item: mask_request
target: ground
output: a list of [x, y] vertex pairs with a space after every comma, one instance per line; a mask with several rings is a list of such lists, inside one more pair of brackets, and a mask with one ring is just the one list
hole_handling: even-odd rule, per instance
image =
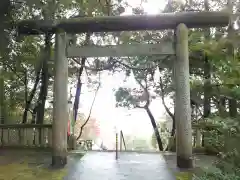
[[[176, 179], [176, 175], [178, 176], [178, 180], [190, 179], [189, 173], [183, 173], [176, 169], [176, 156], [171, 153], [165, 153], [161, 154], [155, 153], [145, 153], [123, 152], [119, 153], [119, 158], [116, 162], [114, 152], [88, 152], [83, 158], [81, 152], [75, 152], [68, 155], [68, 165], [63, 170], [52, 170], [48, 168], [51, 162], [51, 152], [33, 151], [18, 151], [10, 150], [8, 151], [0, 151], [0, 180], [31, 180], [33, 179], [38, 180], [43, 179], [48, 180], [79, 180], [77, 179], [86, 180], [98, 180], [100, 176], [104, 180], [106, 179], [111, 180], [137, 180], [141, 177], [141, 180], [147, 179], [156, 180], [154, 179], [163, 180], [171, 180]], [[196, 166], [203, 166], [210, 165], [215, 159], [211, 157], [202, 155], [199, 155], [195, 157]]]
[[81, 162], [75, 164], [75, 168], [70, 170], [67, 180], [79, 180], [77, 179], [86, 180], [99, 180], [99, 176], [104, 180], [140, 180], [138, 179], [145, 180], [149, 179], [154, 180], [175, 180], [174, 176], [171, 172], [166, 165], [164, 158], [159, 154], [155, 153], [151, 154], [144, 153], [144, 154], [125, 152], [121, 152], [117, 161], [115, 159], [115, 152], [89, 152], [83, 157]]
[[[50, 152], [46, 152], [33, 150], [29, 151], [30, 150], [1, 150], [0, 153], [0, 180], [49, 180], [61, 180], [67, 175], [68, 171], [68, 167], [64, 168], [65, 169], [55, 170], [50, 168], [51, 160], [51, 154]], [[70, 154], [68, 158], [69, 164], [73, 164], [71, 163], [74, 162], [74, 159], [78, 159], [77, 160], [81, 159], [82, 154], [76, 153], [78, 154]]]
[[218, 160], [219, 159], [215, 156], [212, 156], [201, 154], [194, 155], [193, 160], [194, 165], [194, 169], [190, 170], [182, 170], [176, 167], [176, 154], [174, 153], [163, 153], [163, 155], [168, 167], [173, 173], [177, 178], [177, 180], [188, 180], [192, 179], [193, 174], [198, 174], [202, 173], [202, 168], [208, 168], [214, 166], [214, 165]]

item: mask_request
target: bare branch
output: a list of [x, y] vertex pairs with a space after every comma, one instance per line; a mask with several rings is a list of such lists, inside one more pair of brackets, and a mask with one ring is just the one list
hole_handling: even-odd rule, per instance
[[160, 83], [161, 96], [162, 102], [165, 109], [168, 114], [172, 119], [173, 121], [175, 117], [174, 116], [174, 115], [167, 106], [165, 102], [165, 94], [163, 84], [162, 78], [160, 76], [160, 81], [159, 85]]
[[[149, 92], [147, 88], [147, 86], [146, 87], [137, 79], [135, 75], [134, 74], [135, 79], [143, 90], [144, 90], [144, 94], [142, 95], [146, 95], [146, 100], [145, 98], [146, 102], [146, 104], [141, 108], [145, 108], [149, 106], [150, 102], [150, 96]], [[141, 107], [139, 106], [138, 106], [139, 108]], [[147, 85], [147, 81], [146, 84]]]
[[82, 126], [81, 125], [79, 136], [78, 135], [77, 140], [79, 140], [83, 132], [84, 127], [85, 127], [89, 120], [90, 119], [93, 107], [94, 104], [97, 96], [98, 90], [99, 90], [101, 85], [100, 78], [100, 72], [99, 74], [99, 83], [95, 93], [94, 98], [92, 102], [88, 116], [86, 120]]

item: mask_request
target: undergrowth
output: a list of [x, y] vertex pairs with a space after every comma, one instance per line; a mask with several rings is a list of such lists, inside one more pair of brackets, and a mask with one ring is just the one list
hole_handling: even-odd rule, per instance
[[240, 145], [239, 141], [240, 137], [240, 123], [239, 119], [223, 118], [215, 117], [209, 120], [220, 126], [217, 129], [210, 131], [206, 139], [206, 147], [209, 148], [217, 153], [219, 157], [219, 161], [217, 162], [215, 167], [205, 169], [202, 166], [203, 172], [200, 176], [194, 176], [193, 179], [196, 180], [240, 180]]

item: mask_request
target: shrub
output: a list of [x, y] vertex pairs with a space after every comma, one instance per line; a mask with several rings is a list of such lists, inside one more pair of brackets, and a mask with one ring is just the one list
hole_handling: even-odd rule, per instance
[[220, 159], [215, 168], [208, 169], [208, 170], [204, 169], [204, 173], [200, 176], [196, 176], [192, 179], [199, 180], [236, 180], [240, 180], [240, 146], [239, 142], [240, 136], [240, 127], [239, 120], [227, 118], [224, 119], [217, 117], [214, 118], [210, 121], [219, 126], [213, 130], [208, 132], [207, 136], [205, 140], [205, 145], [206, 151], [217, 153]]

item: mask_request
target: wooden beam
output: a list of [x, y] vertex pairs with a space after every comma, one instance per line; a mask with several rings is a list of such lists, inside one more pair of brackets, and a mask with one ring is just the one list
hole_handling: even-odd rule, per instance
[[150, 55], [155, 55], [159, 54], [164, 55], [171, 55], [175, 54], [172, 43], [170, 42], [165, 42], [167, 43], [157, 44], [125, 44], [119, 45], [99, 46], [81, 46], [83, 47], [70, 46], [67, 50], [67, 57], [118, 57], [129, 56]]
[[99, 32], [124, 31], [149, 30], [153, 30], [174, 29], [178, 24], [182, 23], [186, 24], [188, 28], [218, 27], [227, 26], [229, 22], [230, 16], [229, 12], [179, 12], [177, 13], [163, 13], [156, 15], [145, 15], [123, 16], [112, 16], [90, 17], [85, 17], [68, 19], [57, 22], [41, 20], [39, 21], [31, 20], [27, 20], [23, 21], [18, 24], [18, 32], [21, 34], [39, 34], [49, 32], [55, 33], [57, 29], [61, 29], [68, 33], [72, 33]]

